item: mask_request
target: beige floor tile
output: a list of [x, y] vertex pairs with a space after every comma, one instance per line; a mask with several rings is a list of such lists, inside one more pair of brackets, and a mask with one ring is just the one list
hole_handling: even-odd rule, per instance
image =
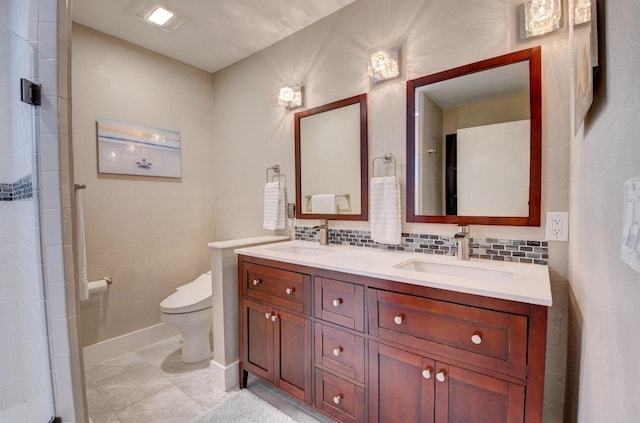
[[110, 360], [102, 364], [95, 366], [88, 371], [88, 379], [114, 411], [118, 411], [172, 385], [170, 381], [158, 370], [140, 358], [134, 359], [127, 356], [127, 359], [117, 360]]
[[[210, 359], [191, 364], [183, 363], [180, 359], [182, 344], [181, 338], [177, 336], [147, 347], [133, 353], [129, 353], [96, 365], [85, 372], [87, 383], [87, 396], [90, 415], [95, 423], [184, 423], [227, 398], [231, 394], [215, 390], [212, 385], [210, 367]], [[333, 422], [303, 403], [283, 393], [254, 375], [249, 375], [249, 390], [293, 418], [299, 423], [327, 423]]]
[[98, 391], [92, 386], [87, 385], [86, 394], [89, 415], [94, 423], [120, 423], [120, 421], [106, 401], [102, 397]]
[[170, 386], [118, 412], [116, 412], [122, 423], [140, 423], [144, 422], [163, 423], [185, 423], [199, 415], [206, 412], [206, 408], [202, 407], [175, 386]]

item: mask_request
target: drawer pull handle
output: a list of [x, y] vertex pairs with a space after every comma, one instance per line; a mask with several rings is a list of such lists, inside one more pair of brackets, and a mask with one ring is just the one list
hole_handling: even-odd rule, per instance
[[344, 351], [342, 346], [338, 346], [337, 348], [333, 349], [333, 355], [337, 357], [338, 355], [339, 357], [340, 353]]
[[265, 317], [266, 319], [270, 319], [272, 315], [272, 313], [267, 312], [266, 314], [265, 312]]
[[442, 369], [437, 373], [436, 378], [436, 380], [439, 382], [445, 382], [446, 378], [446, 371], [443, 369]]
[[340, 403], [343, 398], [343, 394], [339, 394], [333, 397], [333, 401], [336, 405], [340, 404]]
[[259, 279], [253, 279], [252, 284], [255, 286], [259, 285], [259, 284], [263, 282]]
[[480, 332], [476, 332], [472, 335], [471, 340], [474, 344], [479, 345], [482, 343], [482, 335]]
[[273, 323], [274, 322], [278, 319], [278, 317], [275, 313], [271, 315], [271, 319]]
[[293, 294], [295, 292], [295, 288], [291, 287], [290, 288], [286, 288], [285, 291], [286, 294], [289, 295]]
[[404, 315], [401, 314], [394, 317], [394, 323], [398, 325], [402, 324], [404, 319]]
[[422, 375], [425, 379], [429, 379], [431, 378], [433, 369], [430, 367], [426, 368], [428, 369], [423, 370]]
[[332, 302], [333, 307], [338, 307], [343, 303], [343, 299], [341, 298], [337, 298], [339, 299], [334, 299]]

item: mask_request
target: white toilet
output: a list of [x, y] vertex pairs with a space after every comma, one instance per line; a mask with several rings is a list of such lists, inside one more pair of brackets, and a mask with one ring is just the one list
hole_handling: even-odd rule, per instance
[[212, 288], [211, 271], [201, 275], [193, 281], [177, 288], [175, 293], [171, 294], [160, 303], [162, 315], [161, 320], [176, 327], [182, 336], [183, 342], [181, 360], [187, 363], [194, 363], [210, 357], [212, 353], [209, 335], [212, 329], [213, 318], [212, 307]]

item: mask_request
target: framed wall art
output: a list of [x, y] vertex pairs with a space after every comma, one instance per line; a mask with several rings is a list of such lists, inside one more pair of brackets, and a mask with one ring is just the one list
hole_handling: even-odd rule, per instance
[[97, 128], [98, 156], [98, 173], [104, 173], [177, 178], [181, 178], [181, 139], [180, 132], [137, 124], [106, 119], [99, 119], [96, 124]]

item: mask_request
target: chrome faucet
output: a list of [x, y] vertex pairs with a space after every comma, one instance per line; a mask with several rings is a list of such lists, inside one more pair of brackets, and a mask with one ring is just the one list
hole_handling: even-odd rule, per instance
[[329, 229], [328, 224], [328, 220], [324, 219], [322, 219], [319, 225], [312, 228], [313, 229], [318, 229], [320, 237], [319, 242], [320, 240], [320, 245], [324, 246], [329, 245], [329, 238], [328, 233]]
[[470, 238], [469, 227], [466, 225], [458, 225], [458, 232], [454, 236], [455, 242], [456, 240], [457, 250], [456, 256], [458, 260], [470, 261]]

